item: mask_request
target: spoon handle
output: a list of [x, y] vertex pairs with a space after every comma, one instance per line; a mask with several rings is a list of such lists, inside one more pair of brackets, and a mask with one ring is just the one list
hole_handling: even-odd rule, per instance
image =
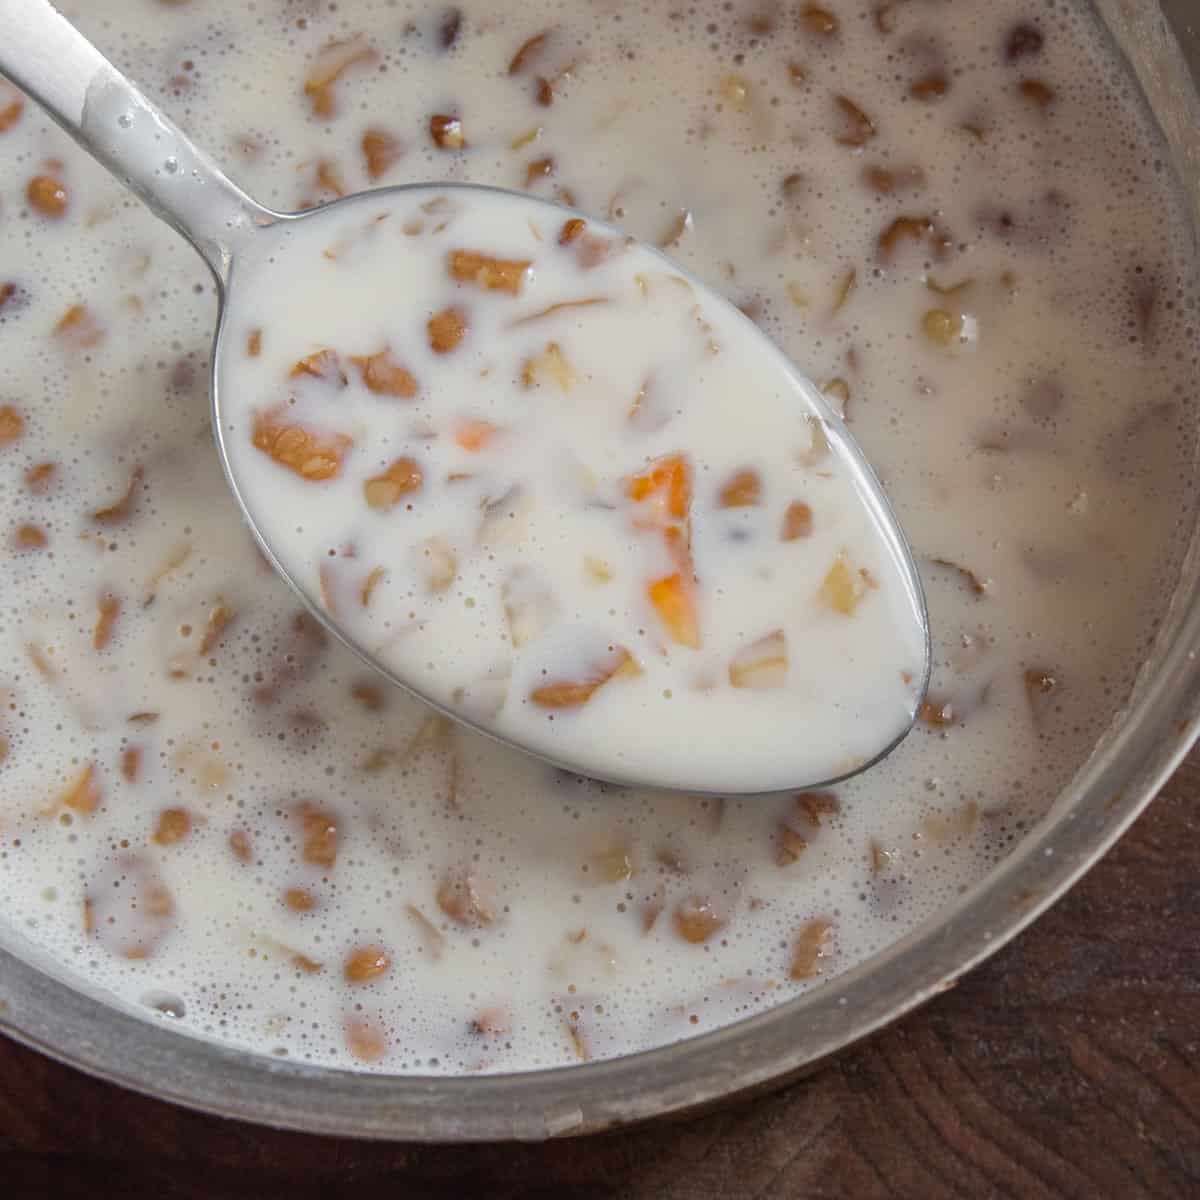
[[276, 219], [276, 215], [250, 198], [127, 78], [45, 0], [0, 0], [0, 71], [37, 101], [85, 150], [135, 192], [154, 213], [186, 237], [203, 256], [221, 285], [227, 280], [236, 242], [245, 234]]

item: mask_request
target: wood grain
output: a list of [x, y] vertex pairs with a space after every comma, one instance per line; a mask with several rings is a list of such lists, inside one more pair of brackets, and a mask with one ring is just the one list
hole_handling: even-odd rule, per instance
[[816, 1074], [781, 1093], [688, 1121], [544, 1146], [423, 1147], [367, 1144], [275, 1132], [195, 1114], [111, 1088], [0, 1039], [0, 1193], [6, 1196], [206, 1198], [455, 1197], [704, 1200], [711, 1198], [908, 1198], [1195, 1198], [1200, 1191], [1200, 754], [1194, 754], [1125, 839], [1070, 895], [1021, 938], [934, 1003]]

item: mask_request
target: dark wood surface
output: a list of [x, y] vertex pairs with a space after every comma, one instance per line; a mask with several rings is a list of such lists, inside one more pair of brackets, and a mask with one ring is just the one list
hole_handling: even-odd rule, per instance
[[1200, 755], [1195, 754], [1117, 848], [1034, 928], [925, 1009], [788, 1090], [690, 1121], [541, 1146], [422, 1147], [370, 1144], [274, 1132], [194, 1114], [104, 1085], [0, 1039], [0, 1195], [7, 1197], [278, 1197], [295, 1200], [335, 1197], [652, 1197], [706, 1200], [710, 1197], [919, 1197], [1116, 1198], [1200, 1197]]

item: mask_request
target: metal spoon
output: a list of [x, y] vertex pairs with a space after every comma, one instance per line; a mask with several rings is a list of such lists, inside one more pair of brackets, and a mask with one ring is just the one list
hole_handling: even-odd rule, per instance
[[[238, 187], [88, 41], [45, 0], [0, 0], [0, 71], [34, 98], [83, 148], [196, 248], [214, 274], [221, 304], [213, 360], [212, 388], [213, 424], [221, 463], [244, 517], [273, 567], [290, 583], [320, 623], [393, 682], [467, 725], [561, 766], [626, 784], [705, 791], [704, 781], [642, 771], [640, 778], [598, 766], [594, 752], [578, 762], [472, 721], [425, 693], [417, 679], [401, 676], [378, 660], [302, 587], [265, 538], [246, 502], [224, 440], [218, 381], [231, 338], [221, 336], [232, 289], [267, 258], [288, 253], [287, 230], [300, 222], [344, 221], [347, 207], [429, 187], [432, 193], [498, 191], [464, 184], [411, 185], [362, 193], [304, 213], [279, 213], [264, 207]], [[892, 750], [911, 728], [927, 686], [930, 662], [930, 638], [924, 598], [912, 553], [876, 478], [853, 438], [816, 388], [795, 370], [764, 335], [753, 333], [761, 342], [761, 355], [778, 358], [814, 417], [823, 423], [830, 448], [849, 473], [883, 551], [896, 567], [906, 595], [906, 613], [925, 651], [907, 725], [836, 774], [841, 779], [867, 768]], [[779, 774], [765, 774], [754, 761], [747, 761], [739, 786], [720, 790], [750, 793], [780, 788]], [[523, 194], [518, 198], [532, 216], [549, 216], [559, 223], [576, 213]], [[835, 779], [786, 779], [786, 787], [812, 787]], [[708, 304], [729, 305], [689, 276]], [[780, 737], [795, 737], [795, 732], [781, 729]], [[607, 227], [588, 217], [592, 229]]]

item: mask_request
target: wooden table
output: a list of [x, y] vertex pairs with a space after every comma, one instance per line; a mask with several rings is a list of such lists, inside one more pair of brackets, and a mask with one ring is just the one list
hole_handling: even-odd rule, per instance
[[1200, 754], [1195, 752], [1157, 801], [1103, 863], [1031, 930], [931, 1005], [787, 1091], [691, 1121], [542, 1146], [419, 1147], [368, 1144], [269, 1131], [187, 1112], [97, 1082], [0, 1039], [0, 1195], [7, 1197], [276, 1197], [298, 1200], [333, 1197], [614, 1197], [699, 1200], [749, 1197], [916, 1197], [1117, 1198], [1200, 1197], [1200, 815]]

